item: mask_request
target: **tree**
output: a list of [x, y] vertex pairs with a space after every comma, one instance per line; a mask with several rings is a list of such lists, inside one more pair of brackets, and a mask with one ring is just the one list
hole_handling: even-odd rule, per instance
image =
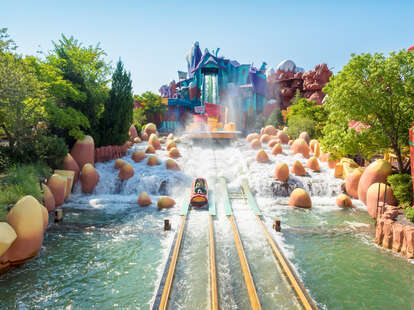
[[[309, 100], [304, 98], [295, 97], [295, 104], [291, 105], [288, 109], [289, 112], [287, 116], [288, 120], [288, 132], [290, 131], [293, 136], [291, 137], [296, 139], [296, 133], [299, 129], [299, 134], [304, 131], [308, 132], [309, 135], [313, 138], [320, 138], [322, 135], [322, 130], [325, 125], [328, 115], [327, 111], [323, 105], [319, 105], [314, 101]], [[294, 128], [289, 129], [293, 124]]]
[[[109, 81], [108, 77], [110, 70], [110, 65], [104, 61], [105, 52], [100, 48], [99, 44], [95, 46], [84, 46], [72, 37], [68, 38], [63, 35], [57, 43], [53, 42], [54, 48], [46, 58], [46, 63], [60, 71], [64, 80], [68, 81], [76, 93], [70, 93], [64, 92], [59, 94], [55, 94], [58, 98], [62, 106], [69, 107], [81, 112], [89, 121], [90, 127], [87, 131], [98, 141], [100, 137], [100, 119], [104, 109], [104, 103], [107, 99], [109, 90], [107, 86]], [[67, 140], [70, 138], [66, 135]], [[58, 132], [58, 128], [54, 129]]]
[[12, 52], [16, 50], [17, 48], [17, 47], [14, 41], [12, 40], [7, 32], [7, 28], [0, 28], [0, 53], [8, 52]]
[[134, 99], [140, 102], [143, 106], [143, 112], [147, 121], [153, 122], [158, 125], [161, 119], [161, 116], [164, 115], [167, 110], [166, 106], [162, 102], [162, 98], [158, 95], [151, 92], [152, 91], [147, 91], [140, 95], [134, 95]]
[[[334, 153], [344, 155], [354, 155], [361, 154], [368, 158], [375, 154], [387, 152], [391, 149], [397, 158], [399, 172], [405, 172], [409, 170], [409, 162], [404, 163], [402, 147], [408, 146], [409, 138], [409, 127], [414, 121], [414, 53], [403, 50], [396, 53], [390, 53], [388, 57], [378, 53], [370, 54], [353, 55], [348, 64], [334, 77], [330, 81], [323, 90], [327, 95], [325, 99], [325, 107], [329, 113], [327, 123], [323, 131], [324, 135], [322, 142], [324, 148]], [[362, 122], [360, 128], [355, 129], [347, 127], [350, 121]]]
[[281, 113], [280, 109], [276, 108], [271, 114], [266, 121], [265, 125], [271, 125], [277, 128], [282, 125], [284, 125], [283, 116]]
[[116, 69], [113, 74], [112, 79], [112, 87], [109, 93], [109, 98], [105, 104], [105, 108], [102, 120], [102, 131], [103, 133], [101, 141], [101, 145], [121, 145], [129, 139], [129, 129], [132, 123], [133, 106], [132, 83], [130, 73], [126, 72], [122, 63], [119, 59]]
[[10, 148], [12, 152], [21, 152], [26, 139], [33, 134], [33, 129], [39, 122], [43, 120], [43, 112], [44, 114], [43, 104], [45, 96], [40, 84], [35, 77], [29, 66], [27, 66], [21, 56], [6, 52], [0, 55], [0, 122], [9, 142]]

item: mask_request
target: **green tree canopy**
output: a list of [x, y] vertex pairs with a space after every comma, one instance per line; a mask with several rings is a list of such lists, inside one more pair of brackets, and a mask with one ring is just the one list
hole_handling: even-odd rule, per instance
[[[324, 135], [322, 142], [324, 149], [340, 155], [352, 155], [361, 154], [368, 158], [377, 153], [386, 152], [391, 148], [397, 157], [399, 171], [403, 172], [409, 169], [408, 163], [404, 164], [402, 152], [403, 147], [408, 146], [409, 138], [409, 127], [414, 121], [414, 53], [402, 50], [398, 53], [393, 52], [387, 57], [380, 53], [370, 54], [352, 55], [351, 59], [342, 71], [332, 78], [323, 91], [328, 95], [325, 100], [325, 107], [329, 113], [328, 121], [323, 131]], [[348, 127], [349, 121], [359, 121], [367, 128], [357, 131]]]
[[146, 91], [140, 95], [134, 95], [134, 99], [138, 101], [144, 105], [142, 109], [143, 109], [143, 113], [135, 113], [141, 115], [139, 116], [145, 115], [145, 120], [159, 124], [160, 118], [163, 114], [164, 115], [167, 109], [165, 105], [162, 102], [162, 97], [150, 91]]
[[89, 121], [90, 127], [88, 131], [98, 141], [100, 136], [99, 127], [100, 118], [104, 108], [104, 103], [108, 97], [109, 90], [107, 86], [109, 82], [110, 65], [104, 60], [105, 52], [100, 48], [99, 44], [95, 46], [84, 46], [72, 37], [68, 38], [64, 34], [58, 42], [53, 42], [54, 48], [46, 57], [46, 63], [59, 71], [63, 80], [70, 82], [72, 90], [64, 89], [66, 85], [62, 84], [54, 85], [55, 96], [62, 105], [66, 107], [71, 107], [76, 110], [81, 112]]
[[129, 139], [129, 129], [132, 123], [133, 106], [132, 83], [130, 75], [124, 68], [123, 64], [120, 59], [112, 76], [112, 87], [109, 93], [109, 98], [105, 104], [105, 108], [102, 120], [102, 130], [103, 134], [101, 140], [101, 145], [121, 145]]
[[311, 101], [305, 98], [301, 98], [295, 97], [296, 99], [294, 104], [289, 107], [288, 120], [288, 133], [293, 137], [291, 138], [296, 138], [301, 132], [306, 131], [313, 138], [320, 138], [322, 135], [322, 130], [325, 125], [328, 115], [327, 111], [323, 105], [318, 105], [315, 101]]

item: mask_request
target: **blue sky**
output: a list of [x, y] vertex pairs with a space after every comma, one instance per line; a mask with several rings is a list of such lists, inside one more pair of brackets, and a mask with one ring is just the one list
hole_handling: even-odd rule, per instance
[[25, 54], [35, 54], [37, 50], [47, 51], [52, 47], [51, 41], [59, 39], [61, 33], [72, 35], [86, 45], [99, 43], [108, 55], [108, 60], [115, 61], [120, 57], [132, 75], [135, 94], [148, 90], [157, 91], [161, 85], [177, 78], [177, 70], [186, 70], [185, 56], [195, 40], [199, 40], [202, 51], [207, 47], [211, 50], [220, 47], [220, 54], [243, 63], [253, 63], [258, 66], [265, 60], [272, 68], [285, 59], [292, 59], [299, 66], [307, 70], [324, 61], [336, 72], [348, 61], [351, 53], [372, 52], [389, 52], [414, 45], [414, 1], [259, 1], [226, 0], [218, 1], [168, 1], [104, 1], [85, 0], [59, 1], [20, 1], [2, 0], [0, 11], [0, 27], [7, 27], [10, 34], [19, 47], [19, 52]]

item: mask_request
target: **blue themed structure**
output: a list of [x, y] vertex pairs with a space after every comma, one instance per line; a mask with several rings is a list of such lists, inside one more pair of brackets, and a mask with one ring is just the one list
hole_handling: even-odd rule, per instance
[[204, 123], [211, 130], [219, 130], [228, 122], [234, 123], [237, 130], [247, 130], [249, 119], [254, 119], [256, 115], [261, 114], [267, 102], [268, 90], [265, 73], [267, 65], [264, 61], [259, 70], [251, 64], [241, 64], [234, 60], [227, 59], [218, 55], [219, 49], [211, 52], [207, 49], [202, 53], [198, 42], [195, 42], [186, 58], [188, 68], [187, 72], [178, 71], [179, 82], [172, 81], [169, 85], [163, 85], [160, 90], [163, 101], [168, 107], [167, 112], [160, 126], [160, 131], [172, 131], [179, 128], [183, 128], [188, 124], [192, 122]]

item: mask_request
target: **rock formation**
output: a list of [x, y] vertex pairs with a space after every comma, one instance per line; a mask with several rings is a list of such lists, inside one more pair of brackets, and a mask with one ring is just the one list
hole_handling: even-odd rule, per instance
[[99, 175], [93, 165], [88, 163], [83, 166], [80, 179], [81, 179], [82, 191], [82, 192], [87, 193], [92, 193], [99, 180]]
[[80, 170], [87, 163], [94, 165], [95, 161], [95, 152], [94, 141], [92, 137], [90, 136], [86, 136], [81, 140], [77, 140], [71, 151], [71, 154], [73, 158], [77, 163]]
[[304, 189], [300, 188], [295, 188], [292, 192], [289, 199], [288, 205], [291, 206], [299, 207], [304, 208], [310, 208], [312, 207], [312, 203], [309, 195]]

